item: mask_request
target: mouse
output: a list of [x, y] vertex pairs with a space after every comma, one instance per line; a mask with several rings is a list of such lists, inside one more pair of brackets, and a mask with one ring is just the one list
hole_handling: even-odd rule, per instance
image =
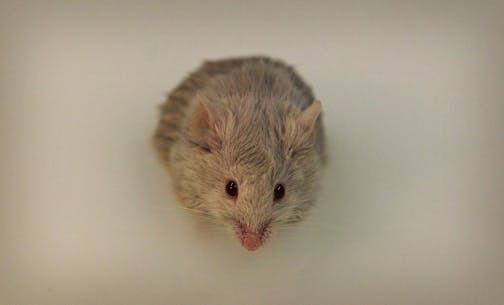
[[159, 107], [159, 120], [152, 139], [154, 150], [169, 174], [174, 195], [181, 206], [199, 217], [229, 230], [237, 241], [247, 250], [256, 250], [265, 244], [276, 230], [296, 224], [306, 219], [315, 203], [320, 189], [321, 171], [326, 161], [324, 128], [323, 128], [321, 102], [315, 98], [311, 88], [292, 66], [279, 59], [273, 59], [267, 56], [249, 56], [207, 60], [178, 84]]

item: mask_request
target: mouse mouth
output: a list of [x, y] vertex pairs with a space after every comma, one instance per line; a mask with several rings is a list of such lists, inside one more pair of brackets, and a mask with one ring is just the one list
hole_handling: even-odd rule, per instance
[[241, 222], [237, 222], [235, 227], [235, 231], [240, 241], [241, 245], [249, 251], [253, 251], [257, 249], [264, 244], [268, 237], [271, 231], [271, 226], [269, 221], [257, 228], [252, 228], [246, 225]]

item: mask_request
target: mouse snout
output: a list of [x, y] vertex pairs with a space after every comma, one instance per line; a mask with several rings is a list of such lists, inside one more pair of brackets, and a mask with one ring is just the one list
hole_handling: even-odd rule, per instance
[[253, 229], [244, 224], [240, 222], [237, 225], [237, 234], [241, 244], [246, 249], [251, 251], [255, 250], [261, 246], [266, 240], [268, 236], [271, 224], [267, 223], [259, 227], [260, 228]]

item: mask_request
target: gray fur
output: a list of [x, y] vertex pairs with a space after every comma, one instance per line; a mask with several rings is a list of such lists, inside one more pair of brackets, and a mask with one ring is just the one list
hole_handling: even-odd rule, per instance
[[[292, 68], [282, 62], [264, 57], [249, 57], [205, 62], [199, 69], [191, 74], [170, 93], [166, 102], [160, 106], [161, 113], [159, 123], [153, 139], [157, 153], [171, 176], [175, 194], [183, 206], [200, 215], [206, 216], [216, 222], [233, 227], [238, 220], [255, 230], [270, 221], [273, 226], [292, 223], [303, 220], [314, 203], [319, 182], [320, 168], [324, 159], [324, 137], [321, 117], [311, 90]], [[238, 183], [239, 193], [235, 201], [225, 193], [226, 183], [232, 179]], [[273, 189], [277, 183], [283, 183], [286, 191], [284, 198], [277, 203], [273, 202]], [[310, 110], [304, 111], [311, 105]]]

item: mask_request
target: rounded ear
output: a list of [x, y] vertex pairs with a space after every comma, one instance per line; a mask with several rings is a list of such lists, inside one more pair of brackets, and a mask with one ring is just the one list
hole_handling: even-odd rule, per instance
[[314, 102], [305, 109], [297, 116], [296, 121], [300, 131], [306, 133], [311, 133], [313, 130], [315, 123], [321, 112], [321, 105], [320, 101], [316, 100]]
[[190, 134], [196, 138], [203, 137], [206, 132], [210, 128], [211, 122], [210, 112], [208, 110], [206, 105], [201, 102], [198, 102], [193, 112], [190, 120], [189, 129]]
[[191, 142], [197, 146], [206, 150], [209, 151], [217, 146], [219, 142], [216, 132], [216, 117], [205, 103], [198, 101], [189, 119], [188, 128], [188, 132]]
[[285, 142], [288, 148], [288, 154], [291, 154], [295, 151], [301, 149], [308, 149], [314, 142], [315, 123], [321, 112], [321, 103], [317, 99], [301, 112], [293, 113], [290, 115], [286, 122]]

